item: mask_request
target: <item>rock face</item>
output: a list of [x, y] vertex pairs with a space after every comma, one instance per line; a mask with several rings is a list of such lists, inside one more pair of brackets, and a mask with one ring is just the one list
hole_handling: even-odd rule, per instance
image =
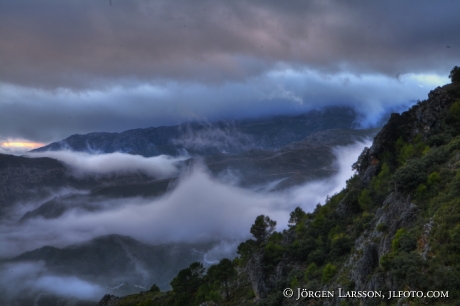
[[[420, 102], [407, 111], [400, 114], [393, 113], [388, 122], [377, 135], [374, 140], [373, 144], [369, 151], [369, 159], [374, 158], [379, 160], [380, 156], [385, 150], [392, 149], [395, 141], [400, 137], [407, 140], [411, 140], [420, 135], [427, 137], [439, 131], [443, 117], [445, 118], [450, 106], [454, 103], [455, 99], [452, 95], [448, 94], [443, 88], [439, 87], [428, 94], [429, 99], [422, 103]], [[365, 174], [360, 170], [360, 176]]]
[[266, 298], [272, 287], [267, 278], [263, 270], [263, 252], [259, 252], [254, 254], [248, 262], [245, 269], [249, 276], [251, 283], [253, 289], [256, 297], [256, 299]]
[[[379, 264], [379, 259], [391, 251], [391, 242], [398, 229], [410, 227], [416, 219], [418, 210], [417, 206], [410, 201], [410, 197], [404, 196], [397, 192], [393, 192], [385, 201], [381, 207], [376, 211], [374, 219], [372, 221], [371, 230], [366, 231], [359, 239], [355, 241], [355, 253], [350, 258], [347, 264], [351, 269], [350, 278], [354, 281], [356, 290], [378, 290], [383, 287], [389, 288], [391, 290], [398, 290], [397, 284], [392, 283], [384, 278], [379, 274], [374, 274], [375, 270]], [[377, 229], [383, 227], [384, 231]], [[362, 256], [356, 255], [362, 252]]]

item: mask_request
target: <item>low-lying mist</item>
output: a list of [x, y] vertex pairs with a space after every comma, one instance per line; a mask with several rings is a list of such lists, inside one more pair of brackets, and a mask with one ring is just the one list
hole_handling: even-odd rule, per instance
[[100, 299], [104, 293], [104, 289], [97, 285], [73, 276], [64, 276], [54, 275], [48, 272], [43, 262], [22, 262], [20, 263], [9, 263], [0, 265], [0, 301], [8, 300], [19, 295], [26, 296], [32, 296], [39, 293], [54, 294], [62, 296], [71, 297], [88, 300]]
[[108, 154], [92, 154], [80, 152], [66, 151], [48, 151], [46, 152], [29, 152], [26, 156], [31, 158], [48, 157], [56, 159], [68, 165], [71, 169], [74, 176], [79, 177], [90, 174], [94, 174], [129, 173], [143, 173], [158, 179], [173, 177], [179, 175], [178, 163], [189, 158], [185, 155], [178, 157], [173, 157], [165, 155], [161, 155], [152, 157], [146, 157], [117, 152]]
[[[159, 198], [154, 199], [136, 198], [114, 199], [100, 199], [102, 211], [90, 212], [74, 209], [55, 219], [46, 219], [38, 218], [30, 219], [20, 224], [11, 220], [0, 223], [0, 258], [10, 257], [46, 245], [61, 247], [88, 240], [101, 235], [114, 234], [127, 235], [146, 243], [155, 244], [174, 242], [189, 242], [214, 240], [231, 241], [239, 241], [249, 238], [249, 228], [259, 214], [267, 215], [278, 222], [277, 231], [287, 227], [290, 212], [298, 206], [307, 211], [312, 211], [319, 202], [324, 203], [326, 196], [338, 192], [345, 186], [345, 182], [352, 174], [351, 166], [367, 143], [360, 142], [350, 146], [334, 148], [337, 159], [334, 166], [338, 172], [330, 178], [281, 191], [271, 192], [261, 189], [257, 191], [240, 188], [213, 177], [203, 164], [197, 163], [180, 177], [174, 190]], [[47, 152], [39, 154], [61, 158], [88, 171], [91, 165], [96, 163], [98, 156], [67, 152]], [[100, 171], [126, 169], [130, 166], [141, 168], [142, 163], [127, 164], [106, 162], [103, 166], [94, 167]], [[166, 156], [155, 159], [159, 169], [171, 169], [174, 159]], [[116, 161], [121, 154], [105, 154], [101, 158], [109, 161], [112, 156]], [[131, 161], [141, 157], [134, 156], [133, 159], [123, 159]], [[73, 156], [77, 157], [74, 162]]]

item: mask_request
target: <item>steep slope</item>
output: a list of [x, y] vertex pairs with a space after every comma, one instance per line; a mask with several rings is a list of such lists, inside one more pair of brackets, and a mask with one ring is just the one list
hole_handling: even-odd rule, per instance
[[[353, 167], [358, 173], [348, 180], [345, 189], [329, 198], [323, 206], [318, 206], [313, 213], [305, 213], [300, 207], [292, 212], [288, 229], [280, 233], [273, 231], [275, 224], [268, 216], [259, 216], [250, 230], [254, 237], [238, 246], [238, 257], [228, 262], [223, 260], [205, 273], [195, 264], [181, 271], [172, 281], [173, 291], [166, 293], [148, 292], [119, 299], [107, 296], [97, 305], [299, 305], [457, 305], [460, 297], [460, 84], [451, 84], [430, 92], [428, 99], [419, 103], [400, 115], [394, 114], [376, 137], [371, 148], [366, 148]], [[285, 288], [293, 288], [293, 296], [289, 299], [282, 295]], [[358, 297], [370, 290], [375, 297]], [[306, 296], [297, 296], [304, 288]], [[427, 294], [436, 296], [431, 299]]]

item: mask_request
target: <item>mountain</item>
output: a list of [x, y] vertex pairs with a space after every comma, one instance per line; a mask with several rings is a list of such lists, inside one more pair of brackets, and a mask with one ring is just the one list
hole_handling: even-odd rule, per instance
[[312, 212], [306, 214], [300, 207], [291, 212], [288, 229], [281, 232], [274, 231], [276, 223], [267, 216], [258, 216], [250, 230], [253, 237], [238, 246], [238, 257], [232, 260], [224, 259], [206, 271], [197, 262], [178, 273], [171, 283], [173, 290], [168, 292], [152, 290], [121, 298], [107, 295], [100, 301], [99, 306], [116, 305], [419, 305], [457, 305], [460, 298], [460, 85], [456, 83], [437, 88], [429, 93], [427, 100], [421, 101], [402, 114], [393, 114], [375, 138], [371, 147], [364, 150], [353, 167], [357, 173], [347, 181], [346, 188], [329, 198]]
[[312, 133], [329, 129], [350, 129], [356, 127], [357, 113], [349, 107], [328, 107], [318, 110], [314, 110], [298, 116], [280, 116], [266, 119], [231, 121], [222, 121], [214, 123], [198, 122], [185, 123], [177, 126], [164, 126], [130, 130], [120, 133], [93, 133], [82, 135], [73, 135], [65, 139], [31, 151], [34, 152], [54, 151], [63, 150], [70, 150], [79, 152], [104, 153], [122, 152], [147, 156], [154, 156], [163, 154], [172, 155], [182, 154], [185, 149], [192, 155], [204, 155], [220, 153], [238, 153], [252, 149], [276, 149], [295, 141], [300, 141]]
[[[113, 294], [123, 295], [136, 292], [150, 288], [151, 284], [156, 283], [163, 290], [169, 289], [169, 281], [180, 269], [184, 268], [194, 261], [203, 261], [203, 255], [216, 244], [211, 242], [190, 244], [182, 243], [157, 245], [153, 246], [142, 243], [130, 237], [118, 235], [109, 235], [96, 238], [86, 242], [72, 245], [64, 248], [58, 248], [47, 246], [25, 253], [4, 262], [2, 264], [40, 263], [44, 265], [42, 273], [47, 276], [56, 276], [64, 279], [68, 277], [76, 278], [80, 281], [96, 285]], [[39, 296], [42, 292], [37, 289], [28, 288], [21, 296], [21, 304], [28, 304], [25, 300], [42, 300]], [[37, 301], [37, 305], [44, 305], [52, 299], [43, 297], [42, 302]]]

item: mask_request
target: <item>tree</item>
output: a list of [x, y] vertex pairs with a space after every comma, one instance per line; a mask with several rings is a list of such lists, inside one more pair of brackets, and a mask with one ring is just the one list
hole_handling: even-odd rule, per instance
[[249, 239], [244, 242], [240, 243], [240, 244], [237, 249], [237, 253], [243, 261], [244, 262], [246, 262], [251, 256], [253, 252], [257, 245], [255, 241], [253, 239]]
[[365, 147], [362, 152], [358, 158], [358, 159], [352, 166], [352, 170], [355, 171], [360, 172], [367, 168], [369, 164], [370, 150], [370, 148], [366, 147]]
[[152, 292], [160, 292], [160, 288], [155, 284], [153, 284], [150, 289], [149, 291]]
[[170, 282], [171, 286], [175, 292], [182, 293], [187, 293], [192, 292], [197, 289], [203, 278], [205, 272], [205, 268], [204, 268], [202, 263], [198, 262], [194, 262], [187, 268], [179, 271], [178, 275]]
[[257, 243], [260, 244], [267, 241], [268, 238], [275, 229], [276, 225], [276, 221], [272, 220], [267, 216], [261, 215], [260, 215], [255, 219], [255, 223], [251, 226], [250, 232], [254, 237], [255, 238]]
[[450, 78], [452, 83], [460, 83], [460, 67], [456, 66], [450, 71], [449, 78]]
[[300, 207], [296, 207], [294, 211], [290, 213], [289, 226], [294, 226], [305, 220], [305, 219], [307, 216], [307, 215]]
[[211, 266], [208, 270], [208, 274], [212, 279], [216, 280], [224, 285], [225, 289], [226, 296], [226, 300], [229, 301], [229, 287], [228, 283], [231, 278], [236, 275], [236, 271], [234, 265], [232, 261], [226, 258], [223, 258], [219, 263], [219, 264]]

